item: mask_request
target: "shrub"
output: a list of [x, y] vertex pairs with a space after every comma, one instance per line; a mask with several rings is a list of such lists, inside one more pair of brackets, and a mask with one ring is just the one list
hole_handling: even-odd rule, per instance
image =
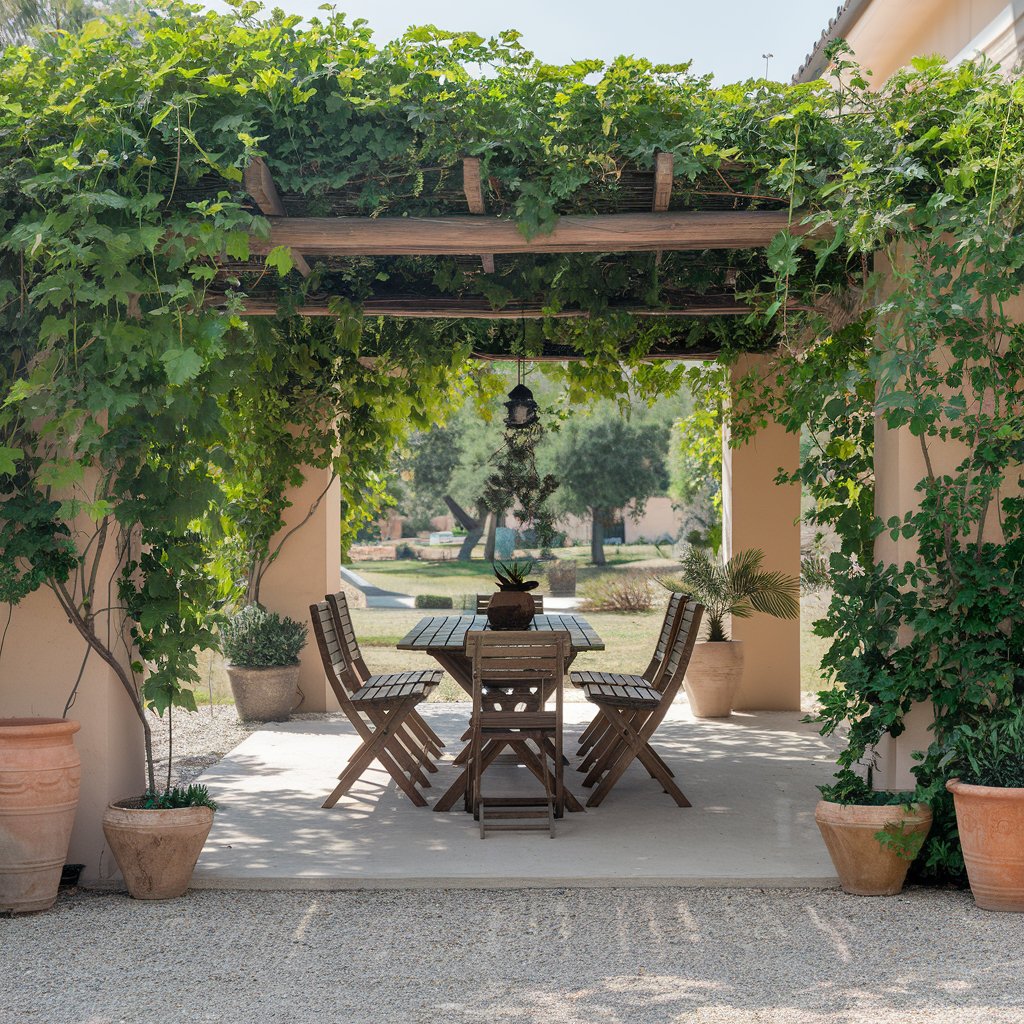
[[423, 594], [415, 596], [414, 603], [414, 607], [418, 609], [452, 609], [454, 606], [452, 596], [440, 595]]
[[579, 589], [584, 599], [582, 609], [588, 611], [646, 612], [652, 608], [654, 600], [652, 581], [647, 574], [636, 571], [618, 573], [607, 573], [589, 581]]
[[399, 543], [395, 549], [395, 558], [398, 560], [418, 560], [418, 555], [415, 549], [411, 545], [404, 543]]
[[295, 664], [307, 638], [307, 626], [292, 619], [269, 612], [261, 606], [254, 604], [245, 607], [226, 622], [221, 631], [221, 648], [228, 661], [235, 666], [252, 668], [277, 667]]
[[566, 560], [555, 560], [547, 565], [545, 569], [549, 592], [554, 596], [575, 596], [577, 583], [577, 563]]
[[995, 787], [1024, 788], [1024, 708], [1015, 707], [998, 710], [988, 721], [975, 725], [964, 724], [956, 732], [953, 742], [955, 765], [961, 781], [968, 784]]

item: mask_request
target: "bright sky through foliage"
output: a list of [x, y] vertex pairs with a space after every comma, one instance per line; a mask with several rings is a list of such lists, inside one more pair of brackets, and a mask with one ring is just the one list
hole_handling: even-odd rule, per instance
[[[470, 30], [489, 36], [509, 27], [523, 32], [525, 45], [547, 62], [565, 63], [582, 58], [611, 58], [624, 52], [667, 64], [693, 59], [696, 72], [712, 72], [722, 84], [765, 74], [764, 53], [772, 53], [768, 76], [788, 82], [835, 11], [838, 0], [656, 0], [640, 5], [623, 4], [620, 0], [521, 0], [513, 5], [481, 3], [477, 0], [343, 0], [337, 6], [352, 18], [365, 18], [381, 42], [395, 37], [411, 24], [433, 23], [445, 29]], [[276, 0], [275, 7], [307, 17], [315, 15], [321, 0]]]

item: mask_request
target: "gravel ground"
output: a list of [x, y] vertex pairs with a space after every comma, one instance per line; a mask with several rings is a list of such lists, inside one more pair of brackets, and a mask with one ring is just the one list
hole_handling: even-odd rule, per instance
[[891, 899], [862, 899], [828, 890], [623, 890], [343, 892], [303, 893], [193, 891], [180, 900], [146, 905], [115, 894], [67, 892], [50, 913], [0, 920], [0, 1023], [113, 1024], [240, 1022], [286, 1024], [464, 1024], [481, 1021], [557, 1024], [815, 1024], [865, 1021], [874, 1024], [1001, 1024], [1024, 1021], [1024, 917], [979, 912], [966, 894], [915, 890]]

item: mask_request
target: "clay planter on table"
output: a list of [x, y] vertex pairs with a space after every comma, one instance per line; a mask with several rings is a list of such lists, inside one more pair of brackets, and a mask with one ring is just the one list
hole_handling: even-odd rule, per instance
[[692, 713], [698, 718], [720, 718], [730, 716], [742, 677], [744, 658], [743, 642], [737, 641], [705, 642], [694, 645], [684, 679], [684, 686]]
[[823, 800], [816, 805], [815, 818], [844, 891], [855, 895], [872, 896], [896, 895], [901, 891], [911, 862], [877, 840], [876, 834], [891, 826], [898, 826], [905, 836], [917, 835], [926, 836], [932, 824], [932, 812], [926, 804], [914, 804], [910, 813], [901, 805], [845, 805]]
[[299, 704], [298, 683], [301, 666], [297, 663], [289, 666], [257, 668], [228, 665], [226, 669], [239, 718], [243, 721], [285, 721]]
[[522, 630], [528, 629], [534, 617], [535, 604], [532, 593], [528, 591], [510, 591], [500, 590], [491, 596], [487, 610], [487, 618], [492, 629], [497, 631]]
[[25, 912], [47, 910], [55, 901], [66, 856], [79, 795], [80, 761], [72, 736], [80, 729], [78, 722], [43, 718], [0, 718], [0, 911]]
[[159, 810], [139, 808], [137, 798], [111, 803], [103, 815], [103, 830], [131, 896], [143, 900], [169, 899], [182, 895], [188, 887], [196, 864], [212, 825], [214, 813], [210, 807], [189, 807]]
[[953, 794], [959, 836], [971, 889], [977, 906], [987, 910], [1024, 912], [1024, 788], [994, 787], [967, 784], [955, 779], [947, 782], [946, 789]]

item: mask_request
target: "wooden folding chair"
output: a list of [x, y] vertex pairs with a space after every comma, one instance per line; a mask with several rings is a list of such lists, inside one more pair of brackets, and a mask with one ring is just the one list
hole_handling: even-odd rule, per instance
[[690, 803], [675, 783], [671, 772], [650, 745], [650, 739], [663, 720], [680, 689], [699, 630], [704, 608], [700, 603], [687, 602], [665, 664], [662, 689], [640, 684], [623, 685], [605, 682], [590, 683], [583, 686], [587, 700], [595, 704], [608, 724], [608, 735], [614, 737], [614, 741], [603, 746], [583, 784], [587, 787], [597, 786], [587, 802], [588, 807], [599, 806], [635, 758], [639, 761], [680, 807], [690, 807]]
[[[326, 595], [325, 599], [330, 606], [339, 638], [344, 642], [347, 653], [347, 660], [361, 685], [373, 676], [362, 655], [355, 632], [346, 596], [343, 591], [334, 594]], [[408, 728], [415, 735], [418, 745], [422, 745], [433, 757], [440, 757], [445, 744], [415, 709], [409, 715]], [[426, 763], [427, 770], [433, 772], [438, 770], [429, 758]]]
[[430, 763], [430, 751], [415, 739], [409, 728], [408, 718], [415, 708], [441, 680], [442, 670], [427, 670], [359, 678], [348, 658], [347, 646], [338, 635], [331, 606], [325, 601], [310, 606], [310, 614], [325, 673], [340, 706], [362, 740], [339, 778], [338, 784], [322, 806], [332, 808], [376, 758], [415, 805], [426, 806], [426, 800], [416, 787], [430, 785], [422, 770]]
[[[563, 677], [566, 661], [572, 651], [567, 631], [469, 631], [465, 645], [473, 666], [473, 706], [471, 728], [468, 803], [479, 822], [481, 839], [488, 829], [547, 829], [552, 839], [555, 834], [555, 819], [564, 815], [565, 801], [562, 748]], [[544, 785], [544, 797], [528, 796], [484, 797], [481, 780], [485, 771], [505, 748], [510, 748]], [[555, 711], [545, 708], [547, 694], [554, 694]], [[547, 819], [545, 824], [532, 823], [536, 818]]]
[[[660, 690], [664, 684], [664, 672], [667, 656], [681, 621], [683, 609], [689, 600], [689, 596], [675, 592], [670, 596], [653, 655], [648, 665], [641, 674], [630, 674], [583, 670], [570, 673], [570, 681], [574, 686], [582, 687], [588, 684], [607, 683], [622, 685], [648, 685]], [[577, 753], [585, 758], [580, 767], [580, 771], [590, 767], [593, 760], [585, 755], [608, 734], [609, 725], [604, 716], [599, 712], [580, 736], [579, 745]]]
[[[478, 615], [486, 615], [490, 599], [493, 594], [476, 594], [476, 600], [475, 613]], [[544, 600], [543, 595], [533, 594], [534, 608], [534, 615], [544, 614]]]

